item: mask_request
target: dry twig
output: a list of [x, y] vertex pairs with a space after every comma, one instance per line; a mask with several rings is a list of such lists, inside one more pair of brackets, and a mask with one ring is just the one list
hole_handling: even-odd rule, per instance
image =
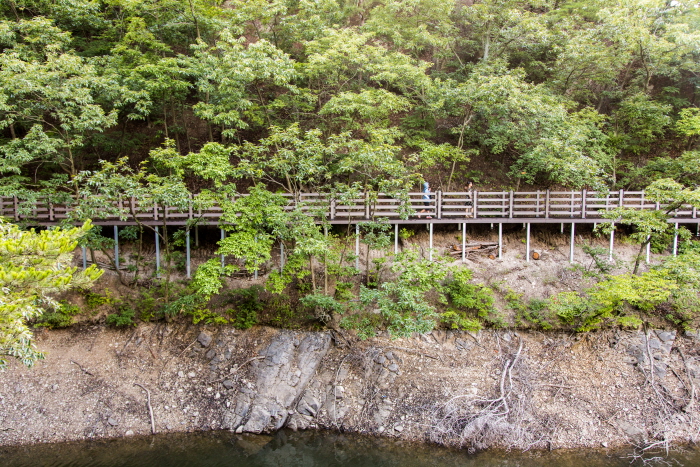
[[153, 411], [151, 404], [151, 397], [150, 392], [147, 388], [142, 385], [138, 383], [134, 383], [135, 386], [138, 386], [145, 390], [147, 394], [147, 405], [149, 413], [152, 432], [152, 434], [156, 434], [156, 429], [154, 420]]
[[70, 360], [70, 363], [72, 363], [78, 366], [82, 372], [83, 371], [86, 374], [93, 376], [95, 375], [89, 371], [90, 370], [85, 369], [82, 365], [77, 362], [73, 361], [75, 360]]

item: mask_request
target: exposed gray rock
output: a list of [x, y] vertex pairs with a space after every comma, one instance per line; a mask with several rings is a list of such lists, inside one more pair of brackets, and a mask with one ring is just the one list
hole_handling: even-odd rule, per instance
[[315, 418], [321, 406], [320, 402], [312, 395], [307, 392], [301, 400], [297, 406], [297, 410], [300, 414], [310, 416]]
[[241, 425], [244, 432], [258, 433], [280, 429], [298, 406], [299, 412], [311, 416], [317, 414], [321, 404], [310, 395], [300, 403], [296, 403], [330, 347], [331, 340], [329, 334], [321, 333], [297, 333], [289, 331], [281, 331], [260, 354], [264, 359], [258, 360], [251, 364], [251, 376], [257, 390], [252, 394], [239, 394], [235, 409], [224, 416], [224, 425], [233, 429]]
[[620, 429], [632, 440], [639, 441], [643, 440], [646, 436], [646, 431], [643, 429], [633, 425], [627, 422], [622, 421], [619, 424]]
[[674, 341], [676, 337], [676, 331], [657, 331], [657, 335], [659, 339], [663, 342], [665, 342]]
[[201, 346], [206, 348], [207, 347], [211, 344], [212, 340], [212, 336], [207, 333], [203, 331], [198, 335], [197, 340]]
[[235, 385], [234, 381], [230, 380], [224, 380], [222, 384], [227, 389], [232, 389]]
[[205, 354], [205, 358], [210, 359], [210, 360], [215, 358], [217, 354], [216, 350], [212, 349]]
[[113, 417], [109, 417], [107, 421], [107, 423], [111, 426], [118, 426], [119, 422], [114, 418]]
[[389, 371], [396, 373], [399, 371], [399, 366], [395, 363], [393, 363], [387, 367]]

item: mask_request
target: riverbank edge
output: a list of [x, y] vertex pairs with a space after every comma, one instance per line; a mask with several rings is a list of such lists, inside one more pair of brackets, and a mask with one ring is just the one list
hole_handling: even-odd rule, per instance
[[[112, 438], [149, 434], [152, 430], [146, 392], [148, 388], [157, 433], [192, 432], [227, 429], [237, 433], [266, 433], [285, 427], [299, 430], [329, 429], [480, 450], [492, 447], [522, 449], [617, 448], [698, 441], [698, 403], [690, 400], [689, 387], [700, 387], [699, 344], [697, 337], [662, 331], [645, 334], [641, 332], [610, 331], [574, 336], [552, 333], [486, 331], [476, 334], [454, 331], [438, 331], [408, 339], [391, 340], [385, 335], [363, 342], [346, 333], [302, 332], [259, 327], [247, 331], [162, 323], [119, 332], [102, 326], [41, 333], [37, 344], [49, 354], [32, 370], [13, 363], [0, 382], [0, 446]], [[484, 407], [483, 400], [497, 400], [503, 380], [512, 379], [507, 401], [511, 412], [498, 429], [455, 433], [455, 427], [465, 428]], [[655, 376], [653, 384], [645, 372], [651, 354]], [[461, 426], [448, 419], [450, 410], [463, 418]], [[668, 395], [668, 401], [657, 398], [659, 390]]]

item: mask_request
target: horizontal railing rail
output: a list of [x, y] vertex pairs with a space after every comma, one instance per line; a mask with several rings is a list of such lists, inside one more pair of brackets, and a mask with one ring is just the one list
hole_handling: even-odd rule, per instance
[[[299, 209], [317, 219], [341, 223], [353, 223], [358, 221], [385, 218], [395, 221], [406, 217], [418, 219], [451, 220], [464, 221], [468, 219], [497, 220], [514, 219], [531, 220], [535, 222], [539, 219], [559, 220], [576, 219], [578, 223], [583, 219], [593, 222], [603, 220], [606, 212], [621, 206], [642, 210], [666, 210], [672, 201], [661, 203], [648, 200], [644, 191], [614, 191], [602, 194], [594, 191], [559, 191], [542, 190], [516, 192], [510, 191], [434, 192], [427, 195], [421, 192], [411, 192], [401, 198], [385, 194], [363, 194], [350, 198], [324, 193], [285, 194], [288, 210]], [[222, 207], [201, 204], [195, 194], [184, 207], [163, 206], [132, 198], [127, 198], [114, 202], [105, 202], [100, 209], [96, 209], [89, 215], [97, 224], [135, 224], [140, 223], [181, 225], [194, 220], [215, 223], [221, 220], [223, 213]], [[0, 197], [0, 215], [10, 220], [40, 225], [57, 223], [69, 219], [88, 217], [86, 213], [77, 216], [78, 203], [56, 203], [41, 197], [34, 201], [24, 201], [14, 197]], [[670, 214], [673, 219], [697, 219], [697, 209], [690, 205], [681, 205]]]

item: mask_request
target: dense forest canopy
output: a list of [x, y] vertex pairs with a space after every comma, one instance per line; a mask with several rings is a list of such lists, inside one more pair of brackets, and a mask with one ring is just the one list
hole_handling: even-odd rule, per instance
[[[244, 329], [258, 322], [262, 294], [267, 294], [266, 310], [279, 310], [280, 322], [296, 313], [327, 324], [333, 315], [347, 313], [340, 324], [370, 337], [380, 325], [396, 337], [429, 330], [439, 321], [453, 328], [476, 330], [482, 325], [507, 326], [494, 303], [494, 291], [516, 316], [545, 330], [557, 325], [583, 331], [606, 325], [638, 326], [659, 308], [658, 318], [690, 329], [700, 315], [700, 254], [688, 231], [668, 223], [673, 210], [685, 203], [700, 208], [700, 5], [695, 0], [140, 0], [6, 0], [0, 3], [0, 196], [17, 196], [20, 210], [31, 211], [38, 196], [72, 207], [68, 225], [110, 214], [139, 225], [120, 229], [118, 237], [135, 242], [134, 251], [124, 261], [112, 240], [95, 229], [79, 232], [94, 264], [100, 250], [124, 284], [139, 289], [133, 305], [87, 292], [91, 302], [115, 305], [106, 322], [123, 325], [186, 314], [195, 322], [231, 323]], [[665, 210], [643, 211], [621, 207], [607, 213], [611, 222], [629, 226], [641, 249], [630, 274], [610, 276], [611, 267], [592, 246], [587, 250], [600, 270], [594, 287], [525, 303], [513, 290], [473, 283], [471, 272], [444, 259], [430, 261], [409, 247], [393, 257], [384, 254], [391, 243], [389, 224], [373, 217], [357, 225], [358, 234], [331, 232], [285, 195], [319, 190], [342, 202], [363, 196], [367, 204], [381, 192], [403, 201], [426, 180], [436, 189], [460, 191], [470, 179], [480, 189], [566, 188], [599, 191], [645, 188], [648, 201], [668, 204]], [[166, 226], [165, 207], [192, 212], [215, 204], [220, 207], [222, 236], [215, 257], [199, 265], [191, 282], [180, 283], [170, 276], [192, 231], [203, 219], [190, 215], [184, 230]], [[264, 276], [265, 286], [226, 292], [238, 307], [223, 314], [209, 309], [222, 306], [224, 278], [242, 268], [256, 272], [271, 262], [274, 249], [280, 262]], [[646, 246], [660, 253], [674, 236], [683, 240], [682, 254], [641, 273], [640, 264]], [[75, 306], [63, 303], [39, 325], [56, 326], [70, 324]], [[164, 262], [150, 261], [143, 252], [144, 233], [160, 242]], [[141, 223], [136, 209], [161, 211], [162, 226]], [[362, 242], [366, 255], [353, 254], [350, 241]], [[129, 213], [114, 203], [131, 198]], [[400, 203], [404, 219], [413, 213], [407, 203]]]
[[[102, 160], [136, 169], [151, 151], [169, 148], [185, 159], [183, 183], [196, 192], [217, 182], [238, 182], [240, 189], [261, 182], [291, 192], [310, 190], [348, 191], [352, 189], [393, 192], [416, 188], [423, 178], [444, 189], [460, 189], [465, 177], [483, 185], [513, 188], [529, 185], [597, 189], [640, 188], [663, 176], [694, 185], [698, 176], [700, 15], [696, 0], [567, 1], [563, 0], [354, 0], [6, 0], [0, 7], [0, 160], [3, 194], [31, 193], [38, 189], [77, 192], [86, 171], [100, 171]], [[158, 172], [157, 163], [145, 169]]]

